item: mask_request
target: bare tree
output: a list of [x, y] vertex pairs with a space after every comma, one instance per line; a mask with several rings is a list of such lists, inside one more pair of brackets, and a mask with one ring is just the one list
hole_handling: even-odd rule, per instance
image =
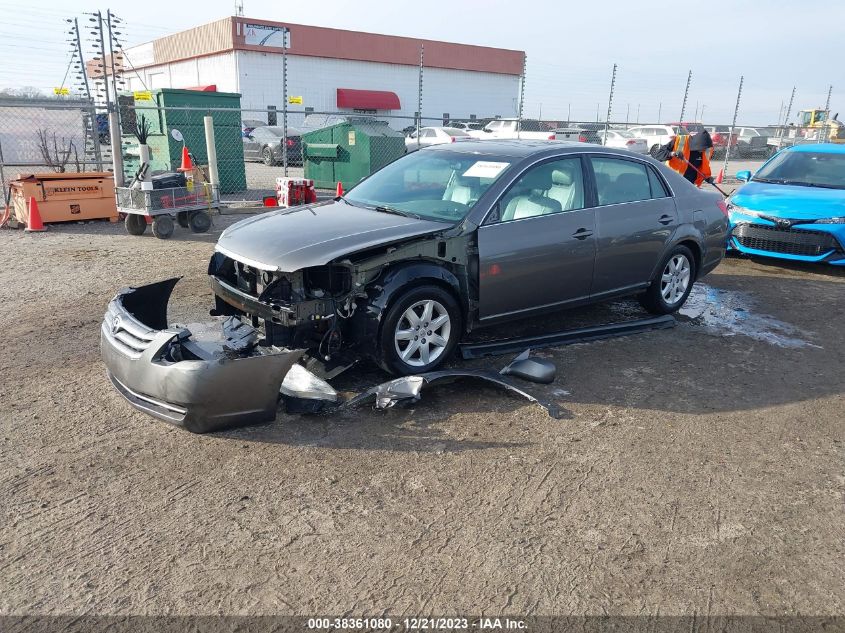
[[39, 148], [45, 163], [49, 168], [58, 173], [64, 173], [72, 153], [75, 157], [75, 161], [77, 172], [81, 170], [76, 147], [73, 140], [62, 137], [60, 143], [55, 132], [51, 136], [47, 129], [39, 129], [37, 132], [39, 140]]
[[8, 88], [0, 89], [0, 96], [22, 98], [29, 99], [44, 98], [47, 96], [41, 89], [31, 86], [25, 86], [18, 88]]

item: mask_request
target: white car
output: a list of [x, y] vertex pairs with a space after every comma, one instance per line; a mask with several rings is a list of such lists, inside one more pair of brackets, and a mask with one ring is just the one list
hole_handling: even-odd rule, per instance
[[603, 129], [597, 133], [601, 143], [606, 146], [623, 149], [638, 153], [645, 154], [649, 153], [649, 145], [645, 139], [636, 137], [633, 133], [625, 130], [608, 130], [607, 135], [607, 140], [605, 143], [605, 133]]
[[688, 133], [685, 129], [678, 126], [660, 125], [645, 125], [628, 128], [628, 131], [636, 138], [644, 139], [647, 145], [649, 154], [654, 154], [660, 146], [665, 145], [675, 136]]
[[471, 140], [472, 138], [468, 133], [463, 130], [451, 127], [424, 127], [419, 129], [419, 139], [416, 130], [410, 133], [405, 140], [406, 152], [411, 152], [423, 147], [460, 141]]

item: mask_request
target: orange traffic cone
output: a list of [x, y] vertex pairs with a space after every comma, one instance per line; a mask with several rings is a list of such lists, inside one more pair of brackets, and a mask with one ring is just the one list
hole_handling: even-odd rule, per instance
[[723, 183], [724, 175], [724, 169], [720, 169], [717, 176], [716, 180], [716, 184], [721, 184]]
[[27, 225], [25, 229], [26, 232], [42, 232], [47, 230], [43, 223], [39, 212], [37, 203], [34, 197], [30, 197], [28, 218]]
[[336, 197], [342, 197], [344, 193], [343, 190], [342, 182], [338, 180], [336, 190]]
[[187, 147], [183, 145], [182, 153], [181, 166], [177, 171], [182, 172], [188, 172], [193, 170], [193, 166]]

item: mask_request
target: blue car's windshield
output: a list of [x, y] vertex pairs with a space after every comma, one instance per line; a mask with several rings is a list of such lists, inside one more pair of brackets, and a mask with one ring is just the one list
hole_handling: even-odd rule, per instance
[[753, 181], [814, 187], [845, 189], [845, 153], [839, 154], [820, 152], [805, 152], [785, 151], [776, 155], [754, 175]]
[[511, 158], [441, 150], [431, 151], [421, 150], [412, 153], [386, 166], [350, 190], [344, 197], [347, 202], [388, 212], [395, 212], [425, 219], [454, 223], [464, 218], [481, 196], [510, 166]]

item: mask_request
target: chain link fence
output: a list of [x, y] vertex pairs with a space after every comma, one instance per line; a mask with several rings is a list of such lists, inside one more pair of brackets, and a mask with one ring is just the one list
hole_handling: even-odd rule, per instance
[[[516, 129], [523, 138], [563, 139], [612, 146], [648, 153], [670, 140], [673, 133], [708, 129], [714, 142], [713, 174], [723, 170], [727, 180], [732, 162], [737, 168], [753, 169], [782, 147], [833, 140], [845, 143], [845, 126], [824, 120], [811, 126], [724, 124], [695, 121], [649, 123], [626, 120], [598, 121], [524, 118], [520, 121], [490, 117], [458, 120], [440, 117], [394, 116], [370, 113], [330, 111], [223, 108], [167, 107], [137, 103], [128, 99], [118, 104], [124, 182], [132, 182], [141, 166], [135, 126], [145, 120], [149, 126], [150, 168], [152, 174], [176, 171], [182, 166], [182, 147], [187, 147], [194, 161], [209, 174], [204, 118], [212, 117], [221, 200], [228, 205], [252, 204], [276, 193], [278, 177], [313, 178], [318, 189], [333, 190], [338, 182], [345, 188], [406, 153], [428, 145], [507, 136]], [[112, 169], [112, 148], [109, 141], [107, 112], [87, 101], [27, 100], [0, 100], [0, 175], [5, 200], [9, 182], [20, 174], [43, 172], [107, 171]]]

